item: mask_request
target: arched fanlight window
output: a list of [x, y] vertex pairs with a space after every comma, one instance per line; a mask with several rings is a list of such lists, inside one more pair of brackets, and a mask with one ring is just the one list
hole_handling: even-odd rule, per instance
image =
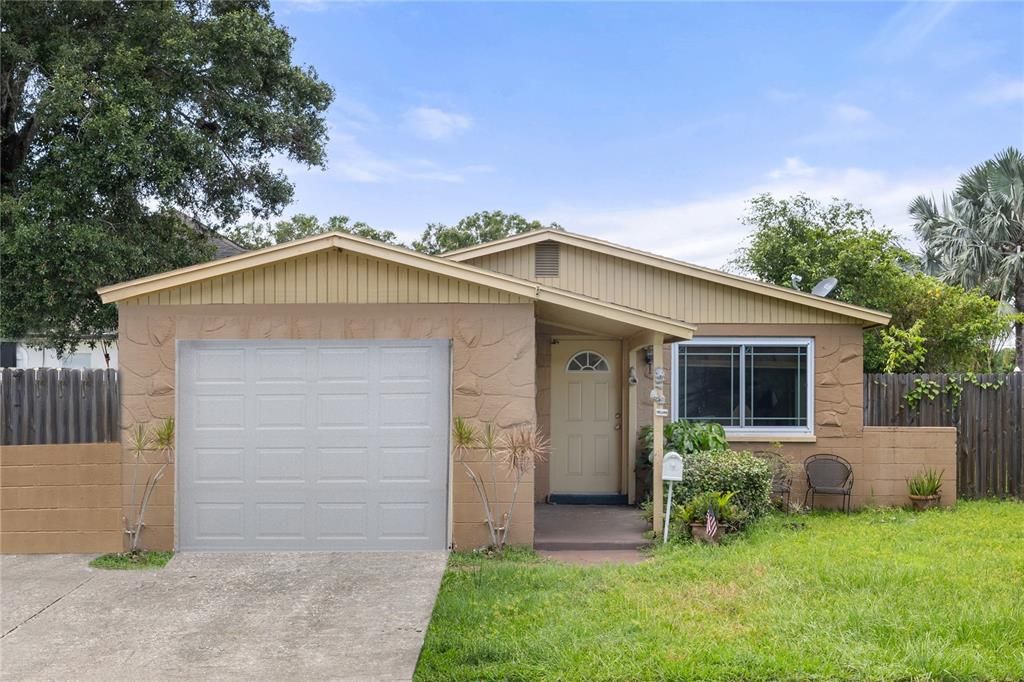
[[566, 372], [605, 372], [609, 371], [609, 367], [608, 363], [604, 357], [597, 353], [589, 351], [580, 351], [570, 358], [566, 367]]

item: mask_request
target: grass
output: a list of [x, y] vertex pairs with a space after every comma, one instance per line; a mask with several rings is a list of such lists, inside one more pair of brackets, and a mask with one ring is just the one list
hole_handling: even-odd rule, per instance
[[137, 552], [110, 553], [99, 556], [92, 560], [89, 565], [96, 568], [122, 570], [149, 569], [163, 568], [173, 556], [173, 551], [139, 551]]
[[539, 559], [526, 550], [496, 560], [466, 553], [451, 556], [415, 676], [420, 680], [1000, 680], [1024, 680], [1024, 503], [981, 501], [918, 514], [901, 510], [870, 510], [847, 516], [832, 513], [768, 518], [722, 547], [680, 544], [657, 550], [652, 560], [629, 566], [573, 567]]

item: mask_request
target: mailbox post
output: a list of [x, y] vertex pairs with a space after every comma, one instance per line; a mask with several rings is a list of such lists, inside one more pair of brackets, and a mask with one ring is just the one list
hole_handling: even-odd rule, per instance
[[663, 543], [667, 543], [673, 494], [673, 482], [682, 480], [683, 464], [681, 456], [675, 452], [669, 452], [664, 455], [663, 461], [662, 480], [668, 482], [668, 497], [665, 508], [665, 514], [663, 536]]

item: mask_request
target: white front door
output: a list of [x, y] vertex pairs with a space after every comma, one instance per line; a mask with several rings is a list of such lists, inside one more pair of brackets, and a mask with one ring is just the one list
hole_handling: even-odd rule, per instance
[[562, 338], [552, 347], [551, 408], [551, 426], [552, 442], [550, 480], [552, 493], [616, 494], [620, 492], [621, 410], [620, 401], [620, 342], [616, 340], [586, 340]]

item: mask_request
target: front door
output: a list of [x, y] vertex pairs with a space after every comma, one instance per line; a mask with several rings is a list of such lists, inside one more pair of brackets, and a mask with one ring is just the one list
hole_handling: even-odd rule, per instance
[[616, 340], [587, 340], [562, 338], [552, 347], [551, 408], [551, 427], [552, 441], [550, 479], [552, 493], [616, 494], [620, 492], [621, 409], [620, 372], [620, 342]]

